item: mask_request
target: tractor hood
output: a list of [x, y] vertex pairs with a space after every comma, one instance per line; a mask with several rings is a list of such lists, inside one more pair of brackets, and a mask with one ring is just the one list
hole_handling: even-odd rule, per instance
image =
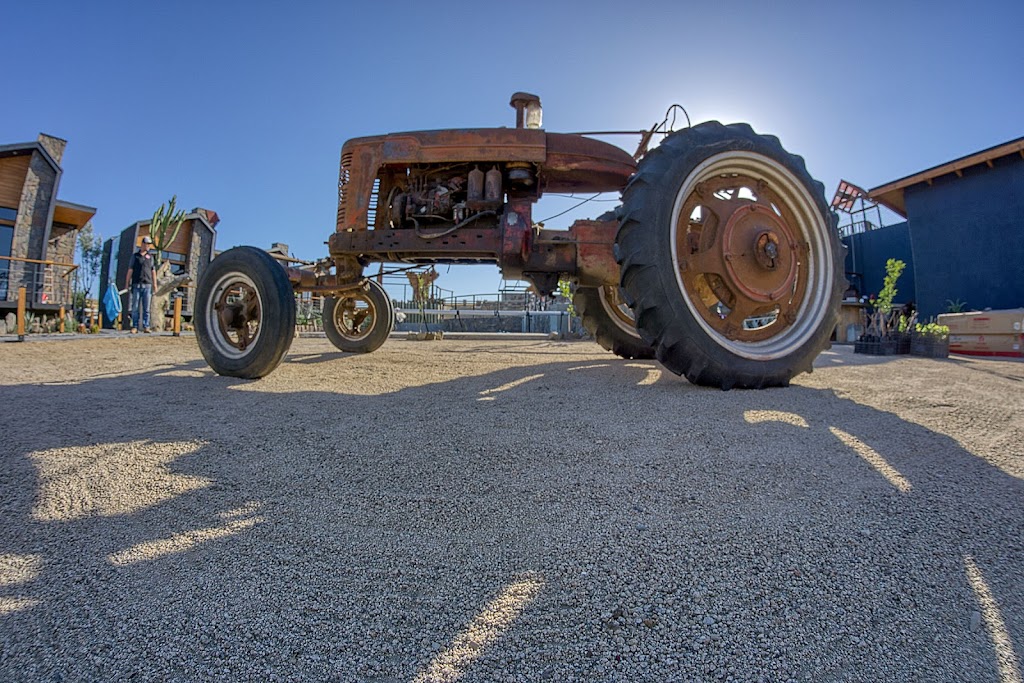
[[580, 191], [593, 192], [621, 190], [637, 167], [631, 155], [614, 145], [580, 135], [551, 133], [536, 129], [483, 128], [409, 132], [351, 139], [344, 146], [341, 155], [376, 161], [381, 165], [401, 165], [476, 162], [485, 163], [528, 162], [536, 164], [544, 191], [553, 192]]

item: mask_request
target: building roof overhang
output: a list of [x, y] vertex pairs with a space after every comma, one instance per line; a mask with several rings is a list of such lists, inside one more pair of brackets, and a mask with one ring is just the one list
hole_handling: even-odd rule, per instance
[[95, 214], [97, 210], [96, 208], [73, 203], [58, 199], [55, 203], [53, 222], [63, 224], [72, 225], [79, 229], [85, 226], [92, 218]]
[[930, 185], [937, 178], [951, 174], [962, 176], [965, 169], [983, 164], [991, 168], [996, 159], [1018, 154], [1024, 157], [1024, 136], [1017, 139], [974, 153], [877, 187], [868, 192], [870, 198], [906, 218], [907, 217], [904, 193], [906, 188], [924, 182]]
[[59, 174], [62, 170], [60, 166], [53, 158], [41, 143], [35, 141], [31, 142], [19, 143], [0, 145], [0, 158], [27, 155], [35, 151], [39, 152], [44, 160], [53, 168], [54, 172]]

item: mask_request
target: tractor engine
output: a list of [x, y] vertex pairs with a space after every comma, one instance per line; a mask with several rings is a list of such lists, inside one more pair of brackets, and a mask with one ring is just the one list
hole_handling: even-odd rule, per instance
[[408, 169], [404, 178], [400, 178], [389, 194], [387, 205], [391, 228], [416, 227], [430, 222], [462, 223], [485, 211], [494, 212], [503, 205], [503, 184], [502, 171], [495, 165], [485, 173], [478, 166], [440, 171], [436, 168]]

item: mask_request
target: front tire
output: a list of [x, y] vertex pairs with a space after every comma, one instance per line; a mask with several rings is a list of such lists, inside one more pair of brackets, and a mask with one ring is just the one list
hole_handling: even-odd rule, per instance
[[632, 313], [622, 300], [619, 287], [603, 286], [601, 287], [578, 287], [573, 297], [573, 305], [585, 329], [592, 335], [601, 347], [623, 358], [630, 359], [650, 359], [655, 357], [654, 348], [642, 340], [636, 329]]
[[394, 310], [389, 297], [381, 285], [372, 280], [366, 280], [360, 288], [349, 290], [336, 297], [325, 297], [323, 308], [323, 325], [326, 336], [338, 350], [350, 353], [368, 353], [376, 350], [386, 341], [394, 326]]
[[265, 251], [248, 246], [234, 248], [220, 254], [209, 266], [200, 280], [197, 290], [197, 309], [194, 318], [197, 338], [202, 354], [214, 371], [222, 375], [250, 379], [263, 377], [277, 367], [290, 347], [294, 334], [296, 312], [292, 286], [283, 268]]
[[622, 286], [630, 300], [641, 336], [654, 346], [657, 358], [672, 371], [702, 386], [755, 388], [785, 386], [798, 372], [811, 371], [814, 358], [827, 347], [838, 317], [839, 303], [845, 287], [842, 250], [823, 195], [823, 186], [810, 177], [801, 158], [787, 153], [775, 137], [758, 135], [746, 124], [725, 125], [711, 121], [670, 135], [643, 159], [623, 194], [623, 212], [616, 243]]

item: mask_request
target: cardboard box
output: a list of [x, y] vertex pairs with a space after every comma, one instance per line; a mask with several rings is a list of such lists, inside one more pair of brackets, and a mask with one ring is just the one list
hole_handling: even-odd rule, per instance
[[1024, 357], [1024, 335], [1018, 334], [951, 334], [949, 340], [949, 349], [951, 353], [982, 356], [1017, 357]]
[[1024, 308], [1006, 310], [962, 313], [945, 314], [939, 315], [937, 320], [938, 324], [948, 326], [951, 334], [986, 335], [994, 334], [1009, 335], [1021, 335], [1024, 331]]

